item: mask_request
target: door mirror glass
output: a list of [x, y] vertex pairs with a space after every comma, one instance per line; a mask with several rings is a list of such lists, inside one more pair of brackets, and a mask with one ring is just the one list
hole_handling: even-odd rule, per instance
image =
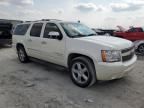
[[62, 38], [62, 37], [59, 32], [52, 31], [48, 33], [48, 37], [49, 35], [52, 39], [56, 39], [61, 40]]
[[59, 36], [60, 35], [59, 32], [57, 32], [51, 31], [53, 32], [49, 32], [48, 35], [51, 36]]

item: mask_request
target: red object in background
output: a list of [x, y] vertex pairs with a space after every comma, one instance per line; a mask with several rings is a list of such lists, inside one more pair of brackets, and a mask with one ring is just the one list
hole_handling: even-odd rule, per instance
[[142, 40], [144, 40], [144, 32], [143, 28], [139, 27], [130, 27], [130, 29], [129, 30], [125, 30], [123, 27], [119, 26], [116, 26], [121, 30], [119, 31], [114, 32], [114, 36], [122, 38], [133, 41]]

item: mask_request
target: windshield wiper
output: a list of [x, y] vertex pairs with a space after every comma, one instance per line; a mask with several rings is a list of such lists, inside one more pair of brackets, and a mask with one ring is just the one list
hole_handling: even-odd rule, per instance
[[75, 38], [76, 38], [88, 36], [89, 35], [77, 34], [79, 35], [74, 35], [70, 37]]
[[93, 36], [98, 34], [93, 34], [95, 33], [87, 35], [88, 36]]
[[90, 36], [95, 36], [97, 34], [92, 33], [94, 34], [85, 35], [81, 34], [70, 36], [73, 38], [85, 37]]

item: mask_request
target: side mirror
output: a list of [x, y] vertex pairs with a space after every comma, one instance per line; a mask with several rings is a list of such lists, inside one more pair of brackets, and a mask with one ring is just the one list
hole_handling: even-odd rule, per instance
[[62, 37], [59, 32], [52, 31], [48, 33], [48, 37], [49, 35], [52, 39], [56, 39], [61, 40], [62, 38]]

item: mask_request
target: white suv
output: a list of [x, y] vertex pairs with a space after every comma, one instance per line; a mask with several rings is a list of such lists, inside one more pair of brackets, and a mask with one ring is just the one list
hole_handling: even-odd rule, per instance
[[95, 34], [95, 32], [86, 26], [80, 23], [72, 22], [66, 22], [58, 20], [41, 20], [39, 21], [27, 22], [17, 25], [14, 31], [13, 36], [13, 45], [17, 51], [19, 59], [23, 63], [28, 62], [30, 57], [31, 57], [46, 61], [63, 66], [69, 69], [72, 81], [77, 85], [81, 87], [87, 87], [92, 85], [98, 80], [111, 80], [120, 78], [128, 74], [134, 67], [135, 61], [136, 63], [137, 58], [134, 52], [134, 48], [133, 43], [127, 40], [114, 37], [103, 36], [99, 36]]

